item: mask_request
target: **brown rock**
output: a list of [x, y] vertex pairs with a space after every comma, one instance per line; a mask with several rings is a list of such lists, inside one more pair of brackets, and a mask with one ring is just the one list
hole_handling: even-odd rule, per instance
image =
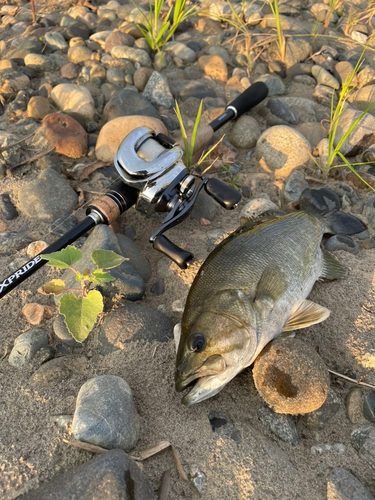
[[131, 35], [129, 33], [125, 33], [121, 31], [113, 31], [113, 32], [109, 34], [105, 40], [105, 52], [110, 53], [111, 50], [114, 46], [121, 45], [132, 47], [133, 47], [135, 42], [135, 38]]
[[38, 325], [43, 321], [44, 317], [44, 312], [45, 306], [35, 303], [28, 303], [22, 310], [22, 312], [29, 323], [33, 325]]
[[222, 29], [219, 22], [209, 19], [205, 17], [200, 17], [197, 23], [196, 28], [199, 32], [204, 34], [211, 35], [217, 34], [222, 32]]
[[39, 240], [40, 241], [35, 241], [29, 244], [27, 248], [27, 256], [32, 258], [34, 257], [40, 253], [45, 249], [46, 249], [48, 245], [46, 242]]
[[78, 122], [66, 114], [64, 113], [52, 113], [44, 118], [42, 124], [49, 147], [55, 147], [56, 152], [57, 152], [71, 158], [79, 158], [85, 155], [87, 151], [87, 136], [86, 132]]
[[309, 413], [321, 407], [327, 398], [329, 387], [329, 373], [323, 361], [313, 348], [298, 339], [292, 338], [278, 338], [267, 345], [255, 362], [253, 370], [253, 376], [256, 388], [263, 399], [278, 413], [294, 414]]
[[46, 116], [51, 113], [51, 106], [48, 100], [44, 97], [39, 96], [35, 96], [30, 99], [27, 108], [27, 112], [29, 117], [39, 120], [41, 120]]
[[143, 38], [143, 34], [142, 33], [139, 29], [134, 23], [130, 23], [126, 22], [127, 23], [124, 23], [120, 26], [119, 31], [126, 33], [130, 35], [134, 38], [136, 39]]
[[45, 306], [44, 309], [44, 319], [51, 319], [56, 313], [56, 308], [52, 306]]
[[61, 77], [63, 78], [70, 79], [74, 79], [78, 77], [81, 70], [81, 69], [80, 65], [73, 63], [68, 63], [61, 68]]
[[144, 89], [150, 77], [154, 70], [151, 68], [147, 68], [143, 67], [136, 70], [133, 77], [135, 87], [137, 88], [139, 92], [143, 92]]
[[4, 60], [0, 60], [0, 70], [6, 69], [10, 69], [14, 67], [12, 61], [8, 59], [2, 59]]
[[[362, 190], [362, 191], [367, 190], [369, 191], [371, 188], [364, 183], [357, 175], [352, 172], [348, 174], [347, 174], [345, 178], [347, 182], [349, 182], [355, 189]], [[373, 188], [375, 188], [375, 178], [373, 175], [365, 173], [360, 173], [359, 175], [361, 176], [363, 180]]]
[[203, 56], [199, 58], [198, 62], [200, 67], [204, 71], [206, 75], [210, 76], [214, 79], [226, 82], [228, 77], [228, 73], [227, 66], [225, 62], [221, 57], [214, 55], [206, 55], [208, 56]]
[[0, 232], [3, 232], [7, 230], [7, 225], [4, 221], [0, 220]]
[[97, 159], [107, 162], [113, 161], [116, 150], [124, 138], [132, 131], [136, 128], [144, 126], [151, 128], [156, 132], [168, 135], [167, 130], [162, 122], [155, 118], [143, 116], [128, 116], [124, 117], [119, 117], [112, 120], [105, 124], [101, 130], [96, 145], [95, 151]]

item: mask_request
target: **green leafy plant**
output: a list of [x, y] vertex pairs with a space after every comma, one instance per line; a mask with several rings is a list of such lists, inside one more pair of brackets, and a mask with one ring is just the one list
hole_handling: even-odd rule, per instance
[[[64, 294], [59, 303], [59, 313], [63, 315], [65, 323], [69, 331], [75, 340], [79, 342], [83, 342], [93, 328], [98, 316], [103, 310], [103, 298], [100, 292], [92, 289], [93, 286], [112, 281], [115, 279], [111, 274], [104, 272], [104, 269], [110, 269], [118, 266], [126, 259], [112, 251], [104, 250], [96, 250], [92, 252], [91, 258], [97, 268], [92, 271], [88, 269], [79, 272], [71, 266], [77, 262], [82, 258], [82, 252], [72, 246], [68, 246], [60, 251], [49, 254], [43, 254], [42, 258], [48, 261], [47, 265], [53, 267], [57, 267], [61, 269], [70, 269], [75, 273], [77, 282], [80, 282], [80, 288], [66, 288], [65, 282], [61, 279], [53, 279], [42, 287], [42, 293], [58, 296]], [[78, 292], [78, 296], [74, 293], [65, 293], [68, 292]]]
[[232, 170], [232, 166], [228, 163], [223, 163], [222, 166], [222, 172], [225, 176], [225, 180], [229, 186], [237, 190], [238, 191], [239, 190], [241, 186], [241, 182], [238, 175], [234, 176]]
[[177, 101], [175, 101], [175, 110], [179, 123], [184, 144], [184, 160], [186, 168], [189, 172], [193, 172], [198, 166], [202, 164], [210, 154], [217, 146], [221, 141], [223, 137], [212, 147], [204, 154], [200, 157], [197, 163], [193, 163], [194, 149], [195, 147], [197, 134], [202, 112], [203, 100], [201, 100], [197, 115], [195, 121], [193, 131], [189, 142], [185, 126], [182, 117]]
[[182, 22], [196, 13], [195, 5], [186, 9], [186, 0], [175, 0], [174, 5], [171, 6], [166, 14], [163, 10], [164, 0], [155, 0], [154, 4], [154, 8], [151, 0], [149, 0], [149, 12], [147, 16], [133, 0], [131, 0], [133, 4], [141, 14], [143, 24], [135, 23], [147, 41], [151, 49], [158, 52], [161, 65], [164, 61], [163, 50], [164, 46], [172, 37], [178, 27]]

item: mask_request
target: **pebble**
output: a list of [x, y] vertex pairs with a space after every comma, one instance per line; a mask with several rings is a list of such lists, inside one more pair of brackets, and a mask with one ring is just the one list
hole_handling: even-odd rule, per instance
[[139, 92], [143, 92], [144, 89], [153, 71], [151, 68], [140, 68], [135, 71], [135, 72], [133, 76], [133, 81], [135, 86], [138, 90]]
[[321, 84], [332, 88], [337, 90], [340, 88], [340, 84], [334, 76], [333, 76], [326, 70], [322, 67], [318, 65], [314, 65], [312, 69], [312, 76], [317, 80], [318, 84]]
[[49, 319], [53, 313], [53, 308], [36, 303], [29, 303], [23, 307], [22, 312], [29, 323], [33, 325], [38, 325], [45, 319]]
[[276, 413], [271, 409], [267, 406], [263, 405], [259, 406], [257, 411], [258, 417], [263, 424], [270, 432], [283, 441], [294, 446], [299, 445], [299, 438], [294, 420], [292, 416], [288, 415], [284, 415]]
[[240, 218], [242, 226], [243, 225], [250, 220], [255, 219], [261, 215], [265, 212], [272, 210], [279, 210], [279, 208], [276, 204], [271, 201], [267, 199], [262, 198], [252, 199], [252, 200], [245, 204], [241, 211]]
[[78, 77], [80, 72], [81, 68], [78, 64], [70, 63], [68, 63], [63, 66], [60, 71], [61, 73], [61, 77], [65, 79], [74, 79]]
[[20, 250], [29, 244], [32, 240], [21, 232], [0, 232], [0, 256], [12, 255], [16, 251]]
[[279, 338], [268, 344], [267, 348], [263, 350], [254, 363], [253, 376], [255, 385], [260, 395], [270, 407], [278, 413], [287, 414], [303, 414], [315, 411], [322, 406], [326, 399], [329, 389], [329, 373], [323, 361], [313, 348], [299, 339], [291, 338]]
[[[312, 51], [312, 47], [308, 40], [300, 37], [290, 38], [286, 39], [285, 62], [287, 68], [293, 68], [293, 66], [304, 61], [311, 55]], [[299, 32], [302, 33], [302, 31]]]
[[126, 136], [134, 129], [142, 126], [149, 127], [157, 133], [162, 133], [168, 136], [168, 131], [161, 121], [152, 117], [134, 115], [136, 116], [122, 116], [111, 120], [101, 128], [95, 147], [95, 152], [97, 159], [106, 162], [112, 162], [118, 147]]
[[125, 498], [131, 498], [135, 500], [154, 500], [155, 496], [152, 485], [137, 465], [124, 451], [117, 449], [100, 454], [81, 465], [77, 466], [61, 475], [57, 475], [49, 482], [45, 483], [37, 489], [30, 492], [23, 496], [23, 500], [38, 500], [50, 498], [57, 500], [65, 500], [72, 498], [95, 498], [95, 500], [103, 500], [107, 498], [114, 500], [121, 500]]
[[42, 124], [42, 130], [44, 131], [49, 147], [53, 147], [57, 153], [59, 153], [70, 158], [79, 158], [86, 155], [87, 151], [87, 135], [84, 129], [75, 119], [64, 113], [51, 113], [44, 118]]
[[160, 120], [160, 116], [155, 108], [146, 98], [134, 91], [128, 89], [124, 89], [116, 92], [109, 100], [104, 109], [104, 116], [107, 122], [120, 117], [134, 115], [139, 116], [148, 116]]
[[163, 295], [165, 291], [165, 282], [163, 278], [159, 278], [152, 286], [151, 285], [150, 292], [157, 296]]
[[122, 449], [126, 451], [134, 447], [139, 437], [140, 423], [129, 385], [121, 377], [110, 375], [101, 375], [88, 380], [81, 388], [77, 396], [76, 407], [73, 419], [72, 430], [75, 439], [109, 449]]
[[327, 480], [327, 500], [374, 500], [373, 496], [357, 478], [350, 472], [340, 467], [336, 467], [331, 472]]
[[[122, 71], [118, 68], [109, 68], [106, 72], [105, 76], [107, 81], [110, 83], [112, 83], [120, 86], [124, 86], [125, 82], [125, 75], [123, 71]], [[93, 68], [90, 73], [90, 78], [92, 79], [93, 77], [98, 78], [96, 77], [98, 76], [93, 74]]]
[[363, 413], [366, 419], [370, 421], [371, 422], [375, 422], [375, 394], [373, 391], [369, 391], [365, 396], [363, 402]]
[[82, 343], [78, 342], [73, 338], [66, 325], [64, 319], [64, 315], [59, 315], [53, 323], [53, 329], [55, 334], [63, 344], [65, 344], [71, 347], [82, 347], [83, 345]]
[[69, 26], [63, 31], [63, 35], [65, 39], [70, 41], [71, 40], [76, 38], [80, 38], [83, 42], [83, 40], [87, 40], [89, 37], [90, 33], [89, 29], [85, 23], [75, 22], [74, 21], [74, 25]]
[[21, 369], [34, 357], [37, 352], [44, 347], [47, 347], [49, 339], [46, 331], [41, 329], [33, 329], [19, 335], [15, 340], [14, 346], [8, 358], [9, 364], [16, 369]]
[[316, 80], [310, 76], [308, 75], [297, 75], [294, 77], [294, 81], [301, 84], [305, 85], [314, 86], [315, 88], [316, 84]]
[[72, 216], [64, 216], [60, 218], [59, 218], [52, 223], [47, 231], [53, 234], [58, 236], [62, 236], [72, 229], [77, 226], [77, 220]]
[[149, 100], [153, 105], [162, 106], [166, 108], [172, 108], [174, 105], [174, 100], [170, 89], [168, 84], [168, 80], [163, 75], [156, 71], [154, 71], [148, 80], [143, 92], [143, 96]]
[[65, 39], [61, 33], [57, 32], [48, 32], [43, 36], [44, 41], [49, 49], [52, 51], [64, 50], [68, 49], [68, 45]]
[[362, 425], [354, 430], [351, 434], [351, 443], [353, 447], [358, 453], [361, 458], [365, 460], [371, 464], [374, 462], [375, 454], [375, 428], [370, 425]]
[[180, 58], [184, 63], [193, 63], [196, 59], [196, 55], [195, 51], [188, 47], [184, 44], [180, 42], [168, 42], [164, 47], [165, 52], [171, 52], [172, 56]]
[[11, 200], [9, 194], [5, 193], [0, 195], [0, 209], [2, 217], [7, 220], [11, 220], [15, 219], [18, 215], [17, 209]]
[[324, 242], [324, 246], [327, 250], [333, 252], [342, 250], [356, 255], [359, 251], [359, 244], [349, 236], [345, 235], [334, 235]]
[[209, 245], [216, 246], [223, 240], [225, 236], [225, 232], [221, 229], [212, 229], [206, 232], [206, 234], [207, 240], [209, 244]]
[[65, 215], [69, 215], [73, 209], [77, 204], [78, 198], [75, 192], [61, 177], [55, 170], [48, 168], [41, 172], [35, 180], [28, 182], [21, 186], [18, 193], [19, 199], [19, 205], [21, 212], [30, 217], [35, 218], [43, 222], [52, 223], [57, 219]]
[[213, 410], [208, 416], [212, 431], [221, 434], [230, 438], [238, 443], [241, 442], [241, 435], [239, 431], [235, 427], [233, 423], [226, 415], [220, 414]]
[[69, 354], [51, 360], [41, 365], [31, 378], [32, 383], [40, 387], [53, 387], [68, 379], [74, 375], [80, 375], [86, 373], [88, 366], [88, 361], [86, 357], [81, 355], [75, 355]]
[[0, 71], [0, 94], [7, 98], [11, 98], [15, 96], [19, 91], [24, 90], [29, 86], [30, 81], [29, 77], [24, 74], [20, 71], [15, 69], [4, 69]]
[[313, 148], [316, 148], [320, 141], [325, 137], [325, 133], [320, 123], [314, 122], [308, 122], [297, 125], [296, 130], [302, 134], [307, 140]]
[[12, 274], [24, 265], [29, 261], [29, 259], [24, 257], [16, 257], [8, 266], [8, 269]]
[[[352, 64], [350, 62], [346, 61], [339, 61], [335, 66], [334, 74], [341, 85], [344, 85], [345, 82], [349, 75], [350, 75], [354, 72], [354, 68]], [[351, 87], [356, 87], [358, 84], [357, 80], [357, 76], [354, 76]]]
[[110, 52], [111, 56], [116, 59], [126, 59], [134, 62], [138, 62], [141, 66], [146, 67], [152, 67], [152, 62], [150, 57], [148, 53], [144, 50], [138, 48], [130, 47], [123, 45], [119, 45], [113, 47]]
[[351, 423], [355, 424], [362, 423], [363, 419], [363, 397], [362, 390], [358, 387], [353, 387], [349, 392], [346, 398], [345, 404], [346, 404], [347, 415]]
[[268, 88], [268, 97], [271, 97], [275, 95], [281, 95], [285, 94], [285, 86], [281, 78], [275, 75], [265, 75], [261, 77], [256, 79], [257, 82], [260, 81], [265, 83]]
[[125, 46], [133, 47], [135, 42], [134, 37], [126, 33], [119, 31], [112, 31], [105, 39], [105, 46], [104, 48], [106, 53], [110, 53], [113, 47], [122, 45]]
[[261, 134], [257, 121], [251, 116], [243, 115], [235, 122], [233, 127], [229, 135], [228, 139], [230, 143], [234, 146], [238, 148], [246, 149], [250, 149], [256, 146], [257, 141]]
[[299, 119], [296, 113], [284, 102], [277, 98], [273, 98], [268, 100], [267, 106], [270, 110], [275, 116], [292, 125], [296, 125], [299, 123]]
[[8, 105], [7, 109], [7, 113], [9, 114], [13, 114], [18, 116], [23, 114], [26, 111], [29, 99], [29, 95], [28, 91], [20, 91], [17, 95], [14, 101]]
[[214, 200], [209, 196], [201, 192], [198, 196], [190, 215], [191, 220], [199, 220], [202, 218], [206, 219], [210, 221], [213, 221], [216, 211], [216, 204]]
[[282, 189], [281, 196], [282, 204], [287, 205], [292, 202], [298, 202], [300, 198], [303, 191], [308, 188], [308, 184], [302, 171], [298, 170], [294, 170], [288, 177], [285, 181]]
[[192, 466], [191, 469], [190, 475], [190, 479], [191, 483], [195, 486], [200, 495], [203, 495], [206, 490], [207, 486], [207, 477], [203, 471], [199, 468], [196, 466]]
[[302, 134], [287, 126], [279, 125], [267, 129], [259, 138], [256, 146], [255, 153], [258, 160], [263, 169], [269, 172], [274, 172], [277, 179], [286, 179], [290, 173], [297, 168], [302, 168], [309, 165], [311, 161], [310, 154], [312, 149], [306, 138]]
[[26, 252], [28, 257], [32, 258], [39, 254], [40, 253], [48, 247], [48, 244], [43, 241], [39, 240], [33, 242], [28, 245], [27, 250]]
[[332, 389], [330, 389], [326, 400], [324, 404], [318, 409], [314, 411], [303, 416], [302, 419], [306, 427], [311, 430], [320, 430], [324, 428], [327, 422], [331, 420], [334, 415], [339, 411], [340, 407], [340, 403], [338, 399]]
[[333, 103], [335, 107], [336, 105], [338, 100], [333, 88], [326, 85], [318, 84], [315, 88], [315, 90], [313, 96], [317, 101], [317, 102], [326, 107], [330, 108], [332, 103], [332, 95], [333, 97]]
[[205, 72], [205, 74], [211, 77], [215, 80], [220, 80], [218, 81], [226, 82], [228, 78], [228, 71], [226, 63], [223, 58], [218, 55], [207, 55], [205, 56], [201, 56], [198, 60], [199, 67]]
[[34, 54], [32, 53], [25, 56], [24, 61], [26, 68], [34, 70], [39, 73], [49, 72], [53, 70], [54, 66], [52, 60], [47, 56], [39, 54]]
[[42, 120], [47, 114], [51, 113], [51, 106], [49, 102], [46, 98], [39, 96], [33, 96], [29, 101], [27, 107], [27, 112], [28, 116], [34, 119], [38, 120]]
[[[108, 271], [115, 279], [114, 281], [100, 285], [98, 288], [105, 297], [114, 297], [117, 293], [129, 300], [137, 300], [141, 299], [145, 292], [145, 282], [139, 273], [125, 260], [121, 265]], [[91, 258], [91, 252], [98, 249], [107, 250], [111, 250], [120, 255], [122, 255], [120, 246], [117, 238], [114, 232], [110, 227], [103, 225], [98, 225], [93, 230], [83, 245], [81, 249], [83, 257], [75, 266], [76, 271], [82, 272], [85, 268], [91, 271], [96, 268]], [[66, 270], [63, 275], [62, 278], [68, 288], [73, 286], [76, 281], [74, 272], [70, 270]], [[61, 296], [53, 298], [57, 304]]]
[[[340, 149], [343, 155], [347, 155], [357, 146], [361, 146], [367, 148], [373, 144], [375, 140], [375, 118], [368, 113], [367, 112], [359, 122], [355, 128], [349, 135], [342, 145]], [[361, 115], [361, 111], [349, 108], [342, 113], [336, 132], [334, 141], [335, 148], [352, 125]]]
[[338, 453], [345, 453], [346, 449], [346, 445], [339, 443], [337, 443], [333, 445], [325, 444], [316, 444], [311, 446], [311, 450], [310, 450], [313, 455], [320, 455], [331, 452]]
[[8, 54], [8, 58], [15, 61], [18, 64], [24, 64], [24, 59], [27, 54], [34, 53], [41, 54], [43, 47], [41, 43], [37, 40], [26, 40]]
[[174, 97], [177, 99], [185, 100], [191, 97], [194, 97], [198, 99], [203, 99], [209, 97], [216, 98], [216, 94], [214, 90], [206, 85], [199, 81], [182, 80], [170, 81], [170, 88]]
[[99, 340], [101, 344], [101, 355], [107, 355], [116, 350], [125, 348], [126, 343], [138, 341], [145, 342], [166, 342], [173, 338], [173, 323], [170, 318], [162, 312], [140, 303], [134, 303], [128, 302], [125, 306], [111, 312], [105, 319], [100, 327]]
[[81, 115], [87, 120], [93, 120], [95, 113], [96, 113], [94, 101], [89, 90], [86, 87], [68, 83], [60, 84], [53, 88], [51, 95], [51, 99], [56, 106], [63, 111], [79, 113]]
[[375, 229], [375, 195], [372, 195], [367, 201], [364, 208], [365, 215], [368, 222], [371, 227], [371, 228]]

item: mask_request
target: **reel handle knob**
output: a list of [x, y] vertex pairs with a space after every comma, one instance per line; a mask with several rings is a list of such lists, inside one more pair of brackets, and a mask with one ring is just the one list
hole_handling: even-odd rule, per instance
[[189, 265], [193, 259], [193, 254], [180, 248], [172, 242], [164, 235], [159, 235], [153, 242], [153, 247], [157, 250], [164, 254], [172, 260], [182, 269], [186, 269]]
[[205, 189], [208, 194], [224, 208], [228, 210], [231, 210], [237, 207], [238, 204], [241, 199], [241, 195], [238, 191], [219, 180], [215, 178], [211, 178], [205, 185]]

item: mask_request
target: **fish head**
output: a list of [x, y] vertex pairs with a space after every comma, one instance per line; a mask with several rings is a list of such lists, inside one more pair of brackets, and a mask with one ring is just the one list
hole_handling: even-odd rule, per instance
[[183, 320], [181, 338], [177, 355], [175, 379], [177, 393], [194, 383], [193, 389], [181, 400], [187, 406], [208, 399], [216, 394], [247, 365], [247, 361], [257, 349], [257, 340], [255, 314], [243, 293], [239, 291], [225, 291], [215, 295], [203, 305], [201, 312], [191, 324]]

